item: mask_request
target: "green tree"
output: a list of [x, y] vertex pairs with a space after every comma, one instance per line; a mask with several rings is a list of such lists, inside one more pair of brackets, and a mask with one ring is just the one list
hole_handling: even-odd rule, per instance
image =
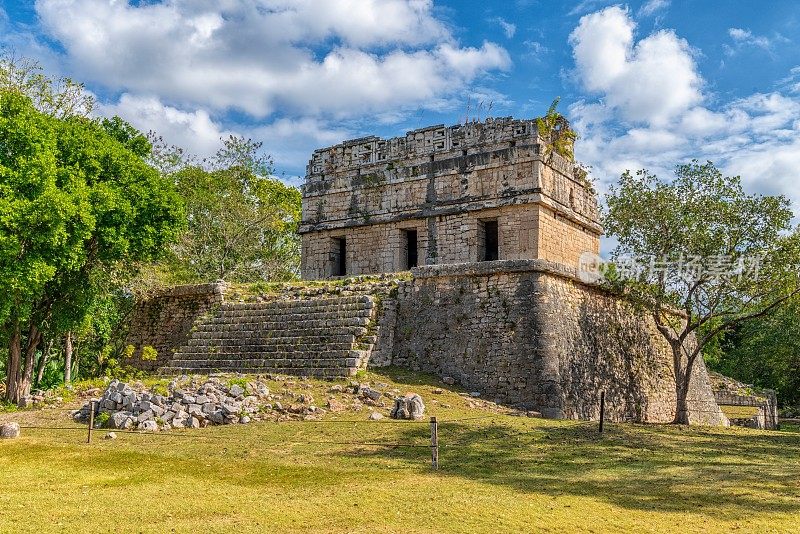
[[687, 398], [694, 365], [704, 348], [718, 336], [750, 320], [767, 315], [798, 292], [797, 267], [800, 263], [800, 237], [791, 231], [792, 213], [787, 199], [779, 196], [748, 195], [743, 191], [740, 177], [725, 177], [710, 163], [695, 163], [677, 166], [675, 181], [665, 182], [644, 170], [633, 174], [626, 172], [608, 195], [604, 223], [608, 234], [619, 241], [613, 255], [619, 273], [625, 257], [638, 259], [642, 268], [632, 269], [628, 277], [614, 277], [611, 282], [647, 310], [672, 349], [676, 395], [676, 423], [689, 423]]
[[278, 281], [293, 279], [299, 274], [300, 243], [296, 233], [300, 218], [300, 191], [273, 178], [272, 163], [268, 157], [259, 155], [260, 144], [242, 138], [230, 137], [224, 141], [223, 146], [213, 159], [202, 164], [191, 162], [173, 174], [178, 191], [186, 201], [188, 228], [174, 248], [173, 259], [166, 265], [175, 275], [175, 280], [183, 282], [204, 282], [222, 279], [233, 282]]
[[169, 242], [177, 238], [184, 220], [183, 205], [172, 184], [113, 136], [100, 123], [75, 115], [58, 118], [38, 110], [30, 98], [13, 89], [0, 91], [0, 185], [0, 292], [5, 296], [0, 303], [0, 322], [8, 345], [8, 361], [6, 367], [6, 398], [15, 403], [30, 392], [36, 354], [45, 333], [73, 331], [85, 322], [104, 280], [140, 261], [150, 261], [160, 257]]
[[46, 75], [40, 64], [33, 59], [17, 56], [12, 52], [6, 50], [0, 53], [0, 91], [14, 92], [25, 95], [30, 98], [35, 108], [47, 115], [59, 118], [76, 117], [74, 116], [88, 117], [92, 112], [94, 105], [94, 99], [91, 94], [87, 93], [83, 84], [78, 83], [67, 77], [54, 78]]
[[800, 299], [795, 297], [769, 314], [740, 325], [721, 339], [719, 345], [705, 355], [710, 367], [719, 372], [760, 388], [774, 389], [782, 406], [800, 409]]

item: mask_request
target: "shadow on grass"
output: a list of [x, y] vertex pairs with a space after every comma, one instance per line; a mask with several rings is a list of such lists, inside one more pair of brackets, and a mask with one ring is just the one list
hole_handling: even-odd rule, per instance
[[[544, 494], [555, 497], [567, 495], [591, 498], [633, 510], [700, 513], [710, 516], [745, 516], [755, 510], [765, 513], [794, 513], [800, 511], [800, 442], [798, 435], [642, 425], [613, 425], [601, 436], [593, 423], [540, 422], [526, 428], [503, 426], [477, 427], [458, 423], [440, 425], [440, 473], [444, 476], [459, 477], [510, 487], [519, 492]], [[375, 450], [373, 456], [405, 460], [418, 466], [429, 453], [424, 449]], [[420, 441], [420, 430], [409, 428], [403, 439]]]

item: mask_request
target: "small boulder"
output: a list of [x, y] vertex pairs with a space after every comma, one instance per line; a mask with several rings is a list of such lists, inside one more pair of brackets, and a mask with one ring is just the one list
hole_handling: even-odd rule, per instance
[[383, 419], [384, 417], [381, 413], [377, 412], [373, 412], [370, 416], [369, 419], [373, 421], [377, 421]]
[[113, 429], [125, 429], [129, 428], [132, 424], [132, 415], [128, 412], [116, 412], [109, 417], [106, 427]]
[[327, 405], [329, 410], [334, 413], [341, 412], [345, 410], [344, 404], [335, 398], [330, 398], [332, 399], [328, 399]]
[[153, 432], [158, 432], [158, 425], [155, 421], [151, 420], [147, 420], [139, 423], [138, 428], [140, 431]]
[[229, 392], [231, 396], [235, 398], [240, 396], [244, 394], [245, 392], [244, 388], [237, 384], [234, 384], [234, 385], [230, 387]]
[[442, 380], [445, 384], [450, 385], [454, 385], [456, 382], [454, 378], [449, 376], [445, 376]]
[[381, 398], [382, 392], [373, 389], [368, 387], [362, 389], [362, 395], [366, 398], [376, 401]]
[[117, 438], [117, 437], [116, 433], [112, 432], [108, 432], [104, 437], [105, 440], [113, 440]]
[[138, 422], [141, 423], [154, 419], [154, 414], [152, 411], [148, 410], [147, 411], [141, 412], [137, 419]]
[[20, 435], [20, 427], [18, 423], [14, 422], [8, 422], [10, 423], [5, 423], [0, 426], [0, 439], [17, 439]]
[[422, 397], [415, 393], [408, 393], [403, 397], [395, 399], [395, 405], [391, 413], [392, 418], [397, 419], [418, 420], [424, 417], [425, 406]]

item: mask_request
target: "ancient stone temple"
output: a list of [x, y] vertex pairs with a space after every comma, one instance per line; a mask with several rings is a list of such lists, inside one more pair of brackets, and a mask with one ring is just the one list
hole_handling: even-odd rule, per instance
[[[135, 312], [128, 353], [136, 365], [166, 372], [219, 371], [266, 372], [329, 377], [350, 376], [367, 367], [397, 365], [445, 377], [492, 400], [539, 412], [546, 417], [585, 419], [598, 418], [600, 393], [605, 393], [608, 418], [619, 421], [668, 422], [674, 417], [675, 393], [671, 350], [651, 319], [620, 297], [579, 279], [579, 259], [584, 252], [598, 253], [600, 233], [596, 196], [580, 169], [554, 152], [538, 134], [534, 121], [499, 119], [473, 124], [424, 128], [394, 139], [362, 138], [313, 152], [302, 197], [302, 282], [254, 294], [240, 293], [223, 285], [176, 288], [140, 304]], [[690, 420], [695, 423], [726, 424], [715, 398], [704, 363], [697, 361], [690, 390]], [[147, 345], [158, 357], [145, 362], [135, 360]]]
[[446, 127], [441, 125], [408, 132], [405, 136], [386, 140], [371, 136], [315, 151], [309, 164], [302, 200], [302, 275], [304, 279], [403, 271], [417, 266], [501, 260], [540, 259], [576, 266], [581, 252], [598, 252], [601, 232], [595, 195], [580, 169], [549, 149], [538, 136], [535, 120], [490, 119], [485, 122]]

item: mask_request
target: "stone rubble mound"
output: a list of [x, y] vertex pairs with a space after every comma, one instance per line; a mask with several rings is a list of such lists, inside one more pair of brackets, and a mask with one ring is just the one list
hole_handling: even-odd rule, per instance
[[[146, 390], [140, 383], [130, 384], [116, 380], [110, 382], [99, 398], [91, 400], [72, 414], [75, 422], [88, 423], [92, 402], [98, 402], [98, 408], [95, 417], [95, 426], [115, 430], [136, 430], [153, 432], [175, 428], [199, 428], [211, 425], [244, 424], [259, 420], [285, 421], [318, 419], [328, 412], [360, 411], [366, 406], [388, 409], [399, 391], [379, 391], [385, 384], [373, 386], [352, 382], [347, 386], [335, 385], [329, 389], [325, 410], [317, 406], [310, 392], [296, 392], [290, 389], [299, 384], [293, 380], [284, 379], [283, 391], [272, 393], [264, 379], [226, 381], [224, 377], [211, 376], [206, 380], [184, 378], [170, 382], [167, 395]], [[310, 384], [301, 380], [300, 388], [310, 388]], [[421, 413], [416, 405], [408, 413]], [[417, 398], [425, 411], [421, 398], [415, 394], [408, 394]]]

